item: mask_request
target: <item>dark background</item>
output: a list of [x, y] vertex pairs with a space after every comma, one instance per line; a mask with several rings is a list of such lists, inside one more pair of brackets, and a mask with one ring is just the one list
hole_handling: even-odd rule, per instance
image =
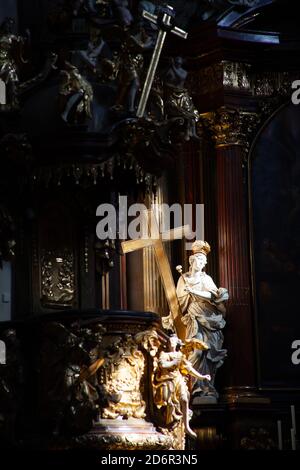
[[291, 357], [293, 351], [291, 347], [293, 341], [299, 339], [299, 332], [296, 327], [299, 323], [300, 248], [300, 107], [291, 103], [278, 111], [265, 127], [258, 138], [252, 154], [252, 159], [253, 231], [253, 249], [257, 315], [257, 326], [260, 366], [260, 378], [262, 387], [281, 387], [286, 388], [299, 386], [299, 367], [292, 364]]

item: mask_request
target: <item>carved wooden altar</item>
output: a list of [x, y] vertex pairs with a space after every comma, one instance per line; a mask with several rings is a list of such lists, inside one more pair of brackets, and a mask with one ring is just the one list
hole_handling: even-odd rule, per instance
[[[168, 338], [159, 328], [161, 322], [156, 314], [140, 312], [86, 310], [84, 314], [74, 311], [49, 314], [16, 324], [2, 324], [0, 336], [7, 343], [7, 361], [1, 376], [1, 411], [2, 421], [1, 434], [6, 446], [22, 449], [47, 450], [93, 449], [98, 450], [143, 450], [184, 449], [185, 437], [180, 421], [166, 425], [154, 401], [153, 373], [157, 352], [164, 349]], [[18, 443], [19, 433], [23, 434], [22, 443]]]
[[[140, 2], [132, 0], [121, 11], [106, 2], [57, 2], [28, 0], [14, 3], [7, 16], [16, 14], [16, 24], [8, 20], [0, 31], [0, 79], [8, 101], [0, 106], [0, 262], [8, 262], [11, 270], [11, 322], [0, 322], [0, 338], [7, 343], [8, 365], [0, 368], [0, 441], [15, 448], [23, 444], [33, 448], [130, 448], [169, 449], [174, 435], [180, 435], [174, 446], [183, 449], [183, 433], [162, 427], [150, 393], [153, 357], [138, 334], [156, 330], [162, 349], [167, 341], [159, 319], [169, 311], [151, 249], [124, 259], [119, 240], [98, 240], [95, 233], [97, 205], [108, 202], [118, 209], [119, 195], [127, 195], [130, 202], [144, 202], [150, 209], [150, 202], [205, 204], [205, 238], [213, 247], [208, 270], [217, 283], [227, 287], [230, 294], [224, 343], [229, 355], [217, 383], [222, 398], [216, 406], [195, 406], [192, 426], [198, 435], [197, 441], [188, 441], [188, 448], [265, 448], [276, 445], [276, 418], [288, 424], [287, 403], [299, 403], [297, 379], [290, 364], [281, 366], [291, 382], [282, 384], [272, 367], [263, 343], [270, 311], [259, 316], [261, 299], [268, 295], [272, 275], [259, 278], [253, 248], [259, 237], [252, 224], [259, 213], [252, 204], [255, 193], [255, 163], [265, 151], [265, 135], [275, 134], [277, 117], [286, 137], [290, 135], [287, 122], [298, 122], [298, 112], [290, 110], [291, 82], [300, 79], [300, 40], [292, 3], [263, 0], [244, 2], [225, 0], [213, 2], [170, 0], [176, 11], [176, 25], [189, 31], [187, 40], [169, 38], [164, 49], [144, 117], [138, 118], [135, 113], [158, 32], [142, 19]], [[188, 257], [180, 241], [166, 248], [172, 267], [182, 263], [187, 269]], [[264, 254], [297, 272], [297, 266], [289, 263], [267, 239]], [[297, 177], [288, 179], [294, 192], [289, 193], [297, 216]], [[290, 326], [277, 321], [277, 330], [292, 334]], [[289, 28], [280, 18], [281, 9], [286, 9]], [[298, 143], [296, 126], [291, 140]], [[122, 376], [123, 367], [128, 371], [128, 379]], [[146, 2], [150, 8], [161, 1]], [[297, 164], [290, 162], [296, 176]], [[287, 157], [296, 152], [297, 143]]]

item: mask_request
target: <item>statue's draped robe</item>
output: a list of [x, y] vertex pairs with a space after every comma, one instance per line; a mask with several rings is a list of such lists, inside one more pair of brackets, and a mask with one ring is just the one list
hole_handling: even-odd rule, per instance
[[193, 396], [197, 395], [218, 396], [214, 386], [214, 380], [217, 369], [223, 364], [227, 351], [222, 349], [223, 341], [223, 335], [222, 330], [226, 324], [221, 309], [224, 310], [222, 304], [218, 307], [210, 302], [184, 290], [188, 286], [199, 292], [202, 291], [213, 292], [217, 295], [218, 290], [211, 277], [203, 272], [199, 275], [191, 276], [189, 272], [180, 277], [177, 286], [177, 295], [183, 315], [182, 321], [186, 325], [187, 331], [187, 338], [197, 338], [207, 343], [209, 347], [209, 351], [195, 350], [189, 359], [192, 363], [194, 368], [203, 375], [210, 374], [212, 378], [211, 382], [198, 380], [194, 383], [193, 390]]

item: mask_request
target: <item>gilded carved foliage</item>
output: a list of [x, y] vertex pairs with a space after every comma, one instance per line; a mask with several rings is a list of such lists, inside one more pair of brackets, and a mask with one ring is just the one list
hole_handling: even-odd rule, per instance
[[106, 351], [104, 355], [105, 361], [103, 367], [99, 370], [98, 380], [99, 384], [108, 398], [108, 405], [100, 411], [100, 416], [105, 419], [109, 418], [114, 419], [120, 417], [125, 419], [132, 418], [144, 418], [146, 405], [142, 397], [142, 380], [144, 375], [145, 361], [144, 355], [139, 349], [138, 345], [134, 338], [130, 335], [125, 335], [116, 338]]
[[155, 330], [148, 330], [137, 334], [135, 338], [138, 344], [140, 344], [144, 350], [148, 352], [153, 359], [156, 356], [159, 349], [161, 345], [161, 342], [157, 333]]
[[222, 91], [226, 100], [231, 100], [232, 96], [239, 97], [239, 102], [245, 103], [239, 106], [229, 105], [201, 114], [198, 126], [198, 134], [209, 138], [219, 147], [230, 145], [241, 145], [246, 153], [249, 151], [252, 141], [262, 125], [280, 106], [289, 100], [292, 93], [292, 83], [299, 78], [299, 72], [284, 72], [257, 70], [249, 63], [222, 61], [193, 73], [190, 79], [195, 94], [209, 96]]
[[[52, 435], [51, 439], [59, 439], [59, 442], [78, 442], [78, 446], [93, 446], [93, 442], [101, 447], [143, 449], [171, 448], [180, 450], [184, 448], [185, 433], [181, 416], [170, 426], [164, 421], [158, 419], [160, 412], [155, 405], [155, 393], [151, 394], [151, 388], [154, 384], [158, 362], [167, 339], [153, 329], [135, 333], [133, 325], [130, 333], [110, 331], [99, 322], [85, 322], [75, 320], [67, 325], [55, 322], [39, 325], [36, 332], [41, 341], [42, 348], [35, 364], [38, 379], [37, 386], [37, 408], [38, 424], [46, 435]], [[119, 420], [133, 429], [127, 435], [119, 431]], [[106, 425], [110, 429], [116, 429], [116, 433], [109, 431], [102, 432]], [[138, 429], [144, 430], [140, 435]]]
[[[100, 354], [103, 359], [99, 363], [99, 359], [90, 367], [82, 371], [82, 377], [98, 390], [98, 417], [94, 422], [94, 426], [88, 435], [76, 438], [79, 446], [98, 447], [110, 449], [119, 449], [183, 449], [185, 436], [181, 418], [175, 424], [171, 429], [167, 426], [159, 426], [156, 414], [151, 411], [153, 407], [153, 396], [149, 395], [149, 390], [153, 384], [153, 376], [147, 372], [156, 367], [158, 354], [164, 341], [155, 330], [151, 329], [134, 334], [122, 334], [118, 335], [107, 332], [105, 336]], [[127, 433], [121, 431], [122, 425], [126, 421]], [[151, 423], [156, 424], [157, 430], [155, 428]], [[143, 419], [147, 417], [147, 422]]]
[[[145, 374], [145, 368], [147, 363], [147, 359], [141, 350], [141, 348], [149, 352], [152, 357], [157, 353], [159, 342], [157, 334], [153, 329], [145, 332], [141, 332], [134, 335], [128, 333], [120, 335], [113, 334], [108, 336], [103, 344], [95, 362], [95, 368], [91, 367], [84, 374], [85, 379], [98, 391], [99, 397], [96, 401], [98, 406], [98, 419], [115, 419], [120, 417], [124, 419], [134, 418], [139, 419], [146, 417], [146, 408], [144, 383], [146, 379]], [[97, 366], [98, 360], [102, 360], [98, 368]]]
[[[121, 451], [128, 450], [135, 451], [139, 450], [150, 451], [177, 449], [174, 446], [174, 436], [160, 433], [153, 433], [153, 435], [145, 435], [141, 433], [116, 434], [112, 434], [106, 435], [92, 434], [80, 436], [75, 439], [77, 449], [78, 448], [88, 448], [88, 450], [94, 449], [99, 451], [99, 449], [108, 451], [123, 450]], [[177, 448], [181, 451], [184, 447]]]
[[223, 107], [215, 111], [201, 114], [199, 126], [202, 133], [208, 135], [214, 142], [217, 148], [230, 145], [238, 145], [243, 146], [246, 150], [250, 147], [254, 133], [260, 121], [258, 114], [254, 112], [250, 112], [240, 109], [230, 109]]

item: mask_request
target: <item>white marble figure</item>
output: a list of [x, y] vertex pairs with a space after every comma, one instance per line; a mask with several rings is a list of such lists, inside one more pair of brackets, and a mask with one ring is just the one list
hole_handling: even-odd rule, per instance
[[189, 257], [190, 269], [187, 273], [181, 275], [177, 285], [177, 294], [183, 315], [182, 320], [187, 327], [187, 339], [196, 338], [205, 342], [210, 348], [206, 351], [196, 350], [189, 359], [196, 370], [203, 375], [208, 374], [212, 377], [210, 382], [199, 380], [194, 383], [192, 391], [193, 403], [202, 402], [217, 402], [218, 394], [214, 386], [214, 382], [217, 369], [223, 364], [227, 351], [222, 348], [223, 344], [223, 329], [225, 325], [225, 309], [224, 302], [229, 299], [228, 291], [224, 288], [217, 288], [211, 277], [203, 271], [207, 263], [207, 255], [210, 251], [209, 243], [198, 240], [192, 246], [193, 255]]

